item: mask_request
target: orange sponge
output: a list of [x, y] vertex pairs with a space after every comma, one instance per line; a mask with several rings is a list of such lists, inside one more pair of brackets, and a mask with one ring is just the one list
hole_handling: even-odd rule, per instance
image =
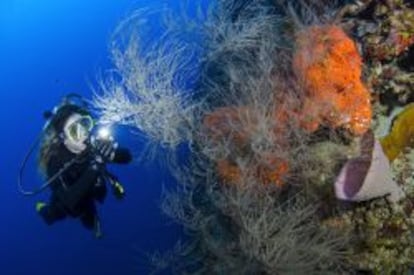
[[340, 27], [333, 25], [324, 25], [320, 26], [312, 26], [297, 34], [297, 47], [293, 61], [293, 67], [296, 75], [302, 82], [305, 88], [307, 97], [303, 110], [302, 116], [312, 123], [304, 127], [314, 131], [322, 122], [331, 128], [343, 127], [349, 130], [352, 134], [361, 135], [370, 127], [372, 113], [369, 92], [361, 81], [362, 61], [354, 42], [350, 39]]

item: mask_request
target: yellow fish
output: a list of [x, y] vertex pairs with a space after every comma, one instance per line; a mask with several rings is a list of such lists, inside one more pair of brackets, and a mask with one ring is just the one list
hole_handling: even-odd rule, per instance
[[380, 138], [380, 142], [382, 146], [384, 152], [391, 163], [406, 147], [410, 147], [414, 145], [414, 104], [409, 104], [404, 108], [402, 112], [398, 114], [394, 120], [392, 125], [391, 130], [387, 136]]

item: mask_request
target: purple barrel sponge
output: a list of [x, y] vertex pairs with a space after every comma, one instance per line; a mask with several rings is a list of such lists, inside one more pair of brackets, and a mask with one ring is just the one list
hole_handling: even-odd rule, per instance
[[352, 201], [365, 201], [380, 197], [387, 196], [388, 201], [396, 202], [405, 196], [403, 191], [393, 179], [388, 158], [384, 154], [381, 144], [375, 138], [373, 133], [370, 129], [361, 137], [360, 144], [360, 154], [358, 157], [348, 160], [342, 168], [341, 171], [334, 184], [336, 197], [341, 200]]

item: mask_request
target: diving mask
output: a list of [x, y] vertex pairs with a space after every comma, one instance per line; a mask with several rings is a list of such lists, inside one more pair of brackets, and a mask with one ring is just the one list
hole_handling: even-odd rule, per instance
[[75, 113], [68, 118], [64, 125], [63, 129], [65, 140], [65, 144], [69, 150], [75, 153], [78, 153], [84, 150], [86, 147], [85, 141], [87, 140], [94, 125], [93, 119], [87, 115], [82, 115]]

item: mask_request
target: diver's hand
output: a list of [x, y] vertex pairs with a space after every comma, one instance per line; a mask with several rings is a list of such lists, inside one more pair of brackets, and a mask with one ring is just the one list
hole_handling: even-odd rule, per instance
[[91, 140], [91, 145], [93, 146], [95, 154], [95, 158], [96, 162], [100, 163], [104, 163], [113, 161], [115, 157], [116, 150], [118, 146], [118, 143], [114, 142], [113, 136], [106, 139], [99, 139], [101, 138], [92, 137]]

